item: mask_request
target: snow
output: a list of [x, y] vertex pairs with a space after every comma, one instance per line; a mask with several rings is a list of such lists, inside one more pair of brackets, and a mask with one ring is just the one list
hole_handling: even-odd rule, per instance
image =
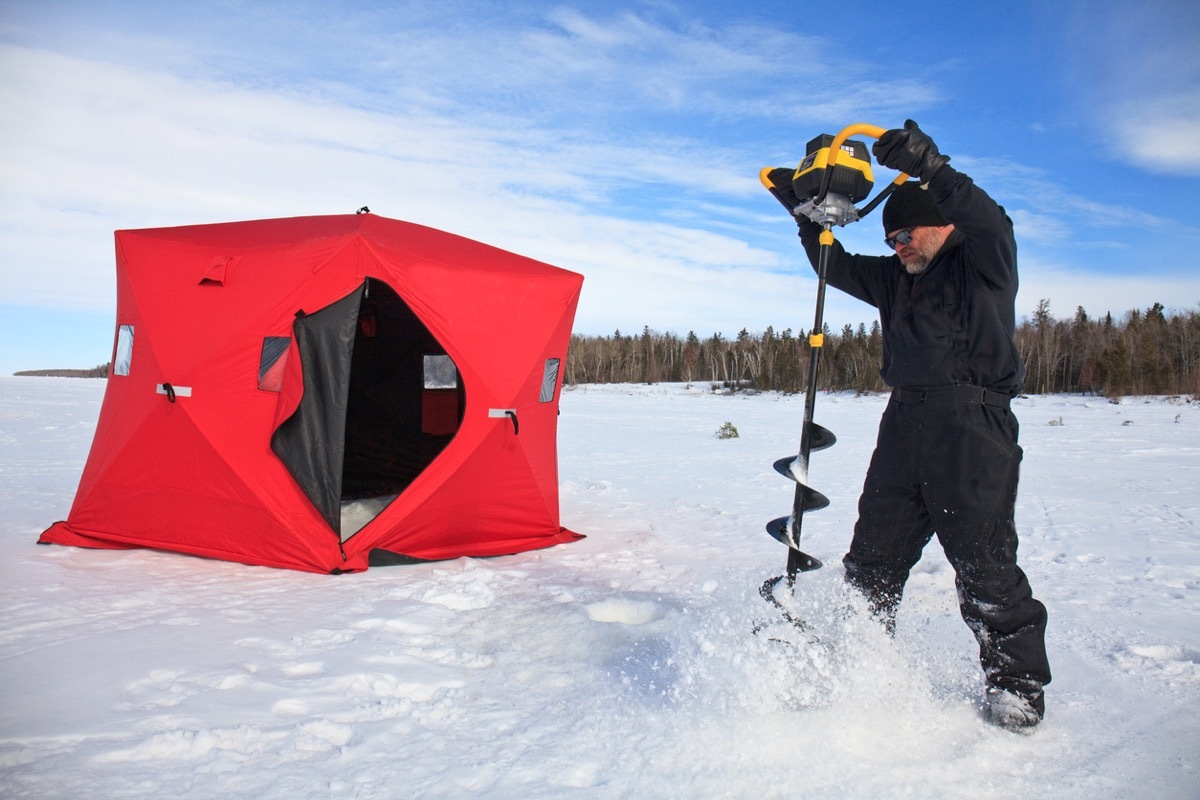
[[[105, 384], [97, 380], [0, 377], [0, 686], [0, 796], [7, 798], [124, 797], [227, 798], [1015, 798], [1200, 797], [1200, 404], [1171, 398], [1032, 397], [1016, 401], [1026, 456], [1018, 508], [1022, 564], [1050, 613], [1048, 645], [1056, 680], [1047, 688], [1047, 721], [1026, 736], [985, 723], [978, 706], [982, 690], [973, 639], [956, 612], [952, 573], [934, 542], [912, 576], [893, 640], [861, 614], [861, 602], [843, 588], [840, 568], [884, 397], [818, 396], [815, 418], [839, 438], [834, 448], [812, 455], [811, 481], [833, 504], [804, 518], [803, 545], [827, 566], [799, 576], [793, 608], [813, 625], [810, 637], [773, 624], [757, 587], [783, 569], [787, 553], [762, 527], [789, 509], [793, 486], [770, 466], [796, 449], [804, 398], [771, 394], [722, 396], [706, 386], [586, 386], [564, 392], [560, 422], [560, 484], [564, 525], [589, 536], [570, 545], [507, 557], [379, 567], [359, 575], [323, 576], [147, 551], [96, 551], [34, 544], [41, 530], [67, 514], [91, 439]], [[726, 420], [741, 436], [716, 438]]]

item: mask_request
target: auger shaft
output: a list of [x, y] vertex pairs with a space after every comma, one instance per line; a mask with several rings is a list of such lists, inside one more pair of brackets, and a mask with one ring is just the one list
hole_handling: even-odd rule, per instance
[[[799, 474], [807, 477], [813, 440], [813, 420], [818, 382], [818, 366], [824, 342], [824, 322], [823, 318], [828, 262], [833, 240], [832, 228], [827, 222], [820, 238], [821, 244], [817, 274], [818, 282], [814, 324], [809, 337], [810, 358], [803, 424], [798, 460]], [[791, 521], [791, 540], [799, 544], [803, 517], [806, 505], [806, 485], [798, 480], [795, 491]], [[813, 559], [796, 548], [789, 548], [786, 576], [790, 587], [798, 573], [812, 568]]]
[[817, 267], [818, 286], [814, 326], [809, 338], [810, 360], [799, 454], [796, 458], [784, 458], [775, 463], [776, 470], [796, 482], [791, 516], [769, 522], [767, 528], [772, 536], [789, 546], [786, 575], [766, 581], [760, 591], [765, 598], [774, 603], [773, 593], [780, 580], [786, 580], [789, 591], [793, 588], [797, 573], [819, 569], [822, 565], [819, 560], [799, 549], [804, 512], [823, 508], [829, 504], [829, 500], [806, 483], [811, 452], [832, 446], [836, 439], [830, 431], [817, 424], [813, 420], [817, 388], [820, 356], [824, 341], [824, 327], [823, 312], [829, 256], [834, 239], [830, 223], [826, 222], [820, 237], [821, 245]]

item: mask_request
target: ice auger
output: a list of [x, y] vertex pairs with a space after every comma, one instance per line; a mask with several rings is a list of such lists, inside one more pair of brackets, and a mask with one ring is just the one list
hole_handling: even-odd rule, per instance
[[809, 219], [822, 226], [817, 274], [818, 282], [814, 324], [809, 338], [810, 358], [804, 415], [798, 455], [781, 458], [774, 463], [774, 470], [796, 483], [791, 515], [771, 520], [766, 527], [768, 534], [789, 547], [786, 574], [766, 580], [760, 589], [762, 596], [778, 607], [789, 621], [799, 624], [776, 599], [775, 591], [782, 581], [791, 591], [798, 573], [821, 568], [821, 561], [799, 549], [803, 513], [827, 507], [830, 499], [807, 484], [810, 453], [831, 447], [837, 441], [832, 432], [813, 421], [820, 354], [824, 343], [823, 320], [827, 268], [834, 241], [833, 225], [844, 226], [863, 218], [909, 177], [903, 173], [860, 209], [853, 205], [868, 196], [874, 186], [868, 149], [862, 142], [848, 140], [850, 136], [861, 135], [878, 139], [886, 130], [869, 124], [854, 124], [845, 128], [835, 136], [824, 134], [808, 142], [805, 157], [796, 170], [767, 167], [760, 171], [760, 181], [795, 217]]

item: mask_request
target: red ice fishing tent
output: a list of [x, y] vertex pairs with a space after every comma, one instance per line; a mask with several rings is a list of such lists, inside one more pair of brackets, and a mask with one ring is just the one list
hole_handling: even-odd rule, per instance
[[[559, 525], [556, 434], [562, 371], [583, 276], [444, 232], [363, 213], [116, 232], [117, 312], [114, 358], [94, 440], [68, 519], [45, 530], [39, 542], [102, 548], [155, 548], [247, 563], [322, 572], [366, 570], [373, 552], [427, 559], [510, 554], [580, 538]], [[366, 500], [383, 509], [360, 529], [343, 523], [344, 506]]]

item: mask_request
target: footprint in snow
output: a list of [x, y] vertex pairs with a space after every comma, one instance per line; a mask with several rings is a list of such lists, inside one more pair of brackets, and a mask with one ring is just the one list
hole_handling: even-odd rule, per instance
[[1130, 645], [1127, 650], [1135, 655], [1145, 658], [1155, 660], [1185, 662], [1200, 666], [1200, 651], [1192, 650], [1179, 645]]
[[1133, 644], [1126, 647], [1116, 655], [1116, 659], [1122, 666], [1132, 671], [1145, 671], [1158, 673], [1172, 681], [1182, 681], [1187, 683], [1200, 682], [1200, 652], [1177, 644]]

